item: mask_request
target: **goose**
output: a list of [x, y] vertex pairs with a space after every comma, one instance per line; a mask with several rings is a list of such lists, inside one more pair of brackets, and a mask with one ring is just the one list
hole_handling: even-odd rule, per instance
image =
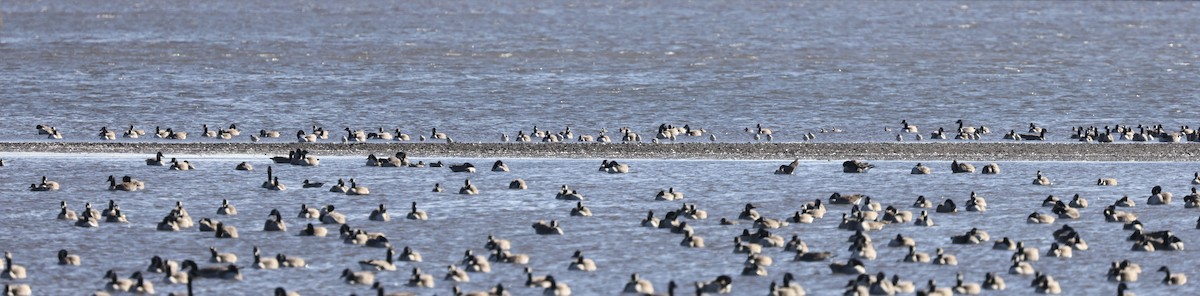
[[341, 277], [349, 284], [366, 285], [372, 285], [375, 281], [375, 277], [373, 273], [364, 271], [360, 272], [354, 272], [347, 268], [343, 270]]
[[106, 273], [103, 277], [109, 280], [105, 287], [105, 291], [116, 292], [128, 292], [135, 282], [130, 279], [119, 279], [115, 271], [110, 269]]
[[60, 189], [60, 186], [58, 182], [48, 180], [46, 176], [42, 176], [41, 179], [41, 183], [36, 186], [39, 188], [44, 188], [46, 189], [41, 191], [56, 191]]
[[916, 246], [916, 242], [913, 238], [909, 237], [905, 237], [901, 234], [897, 234], [896, 237], [889, 241], [888, 247], [905, 247]]
[[235, 166], [235, 170], [244, 171], [252, 171], [253, 169], [253, 165], [248, 162], [242, 162]]
[[322, 182], [310, 182], [310, 180], [306, 179], [305, 179], [302, 184], [302, 188], [320, 188], [325, 184]]
[[654, 294], [654, 289], [653, 284], [649, 280], [643, 279], [636, 273], [632, 273], [629, 281], [625, 285], [623, 289], [623, 293], [633, 293], [641, 295], [650, 295]]
[[406, 284], [406, 285], [411, 287], [430, 288], [435, 288], [435, 280], [433, 276], [429, 274], [425, 274], [421, 273], [420, 269], [414, 266], [410, 277]]
[[319, 219], [322, 223], [327, 224], [345, 224], [345, 216], [339, 212], [335, 212], [335, 207], [332, 205], [326, 205], [321, 213]]
[[1157, 205], [1168, 204], [1172, 201], [1172, 194], [1169, 192], [1163, 192], [1161, 186], [1154, 186], [1151, 191], [1151, 195], [1148, 199], [1147, 204], [1153, 205]]
[[922, 226], [929, 227], [934, 226], [934, 223], [931, 217], [929, 217], [926, 211], [922, 211], [920, 215], [916, 220], [915, 218], [914, 224], [918, 226]]
[[503, 161], [499, 160], [498, 160], [493, 164], [491, 171], [496, 172], [509, 172], [509, 168]]
[[1062, 290], [1059, 283], [1048, 276], [1044, 275], [1035, 280], [1036, 286], [1035, 292], [1042, 294], [1061, 294]]
[[850, 275], [866, 274], [865, 268], [862, 262], [857, 259], [852, 258], [845, 262], [836, 262], [829, 264], [829, 266], [833, 273], [838, 274], [852, 274]]
[[78, 217], [75, 211], [68, 209], [65, 201], [60, 201], [60, 211], [56, 219], [61, 220], [77, 220]]
[[369, 247], [382, 248], [391, 248], [390, 240], [385, 236], [381, 234], [375, 235], [367, 235], [367, 240], [364, 244]]
[[1117, 179], [1113, 178], [1100, 178], [1098, 179], [1097, 180], [1096, 185], [1103, 186], [1114, 186], [1118, 185], [1118, 183]]
[[266, 138], [276, 138], [280, 137], [281, 133], [278, 131], [273, 130], [269, 131], [264, 129], [260, 129], [259, 136], [259, 137]]
[[945, 254], [943, 248], [936, 248], [936, 256], [933, 260], [934, 264], [941, 265], [957, 265], [957, 260], [956, 256], [952, 255]]
[[1063, 245], [1061, 246], [1056, 242], [1052, 243], [1046, 255], [1058, 258], [1069, 258], [1073, 257], [1073, 248]]
[[116, 140], [117, 137], [115, 132], [112, 131], [107, 129], [107, 127], [102, 127], [99, 132], [99, 136], [101, 140]]
[[533, 229], [534, 227], [536, 233], [540, 235], [563, 235], [563, 230], [558, 226], [558, 222], [555, 220], [553, 220], [549, 223], [547, 223], [543, 220], [541, 220], [533, 224]]
[[590, 272], [596, 270], [596, 266], [594, 261], [592, 259], [584, 257], [579, 250], [575, 250], [575, 255], [572, 256], [574, 260], [568, 264], [568, 270], [581, 271]]
[[1054, 216], [1047, 214], [1043, 214], [1038, 212], [1034, 212], [1028, 216], [1027, 222], [1031, 224], [1048, 224], [1052, 223], [1056, 220]]
[[1119, 283], [1117, 289], [1117, 295], [1120, 296], [1135, 296], [1136, 294], [1126, 291], [1128, 290], [1128, 286], [1124, 283]]
[[1200, 194], [1195, 187], [1192, 187], [1189, 195], [1184, 196], [1185, 208], [1195, 208], [1200, 207]]
[[280, 267], [289, 268], [305, 268], [308, 266], [305, 259], [297, 257], [292, 257], [285, 255], [281, 253], [277, 253], [276, 257], [276, 261], [279, 261]]
[[[734, 253], [743, 253], [752, 254], [761, 253], [762, 245], [754, 243], [744, 243], [741, 237], [734, 237]], [[801, 240], [800, 244], [804, 244]]]
[[511, 245], [510, 241], [503, 239], [498, 239], [493, 236], [489, 234], [487, 238], [489, 240], [485, 244], [485, 248], [491, 250], [506, 250], [510, 249]]
[[592, 213], [589, 208], [588, 208], [582, 204], [582, 201], [578, 201], [576, 207], [572, 208], [570, 212], [570, 216], [591, 217]]
[[917, 126], [913, 125], [910, 125], [906, 120], [902, 120], [901, 124], [903, 125], [902, 129], [900, 130], [906, 133], [919, 133]]
[[684, 231], [685, 238], [680, 242], [681, 246], [692, 248], [704, 248], [705, 246], [703, 237], [695, 236], [694, 233], [690, 229]]
[[236, 263], [238, 259], [237, 254], [229, 253], [219, 253], [215, 246], [210, 246], [209, 250], [211, 255], [210, 258], [210, 262], [217, 263]]
[[523, 179], [515, 179], [509, 183], [509, 189], [519, 190], [523, 190], [528, 188], [528, 187], [526, 183]]
[[839, 193], [835, 192], [829, 198], [829, 204], [837, 204], [854, 205], [858, 204], [863, 199], [867, 197], [866, 195], [859, 194], [843, 195]]
[[227, 215], [231, 216], [237, 214], [237, 210], [234, 206], [229, 203], [227, 199], [222, 199], [222, 203], [220, 207], [216, 211], [218, 215]]
[[1000, 173], [1000, 169], [997, 163], [991, 163], [989, 164], [984, 166], [981, 173], [984, 174], [998, 174]]
[[866, 173], [870, 169], [876, 167], [872, 164], [855, 160], [848, 160], [842, 163], [844, 173]]
[[91, 211], [87, 211], [85, 210], [84, 214], [78, 217], [76, 221], [75, 226], [82, 227], [88, 227], [93, 228], [99, 226], [98, 221], [97, 215], [93, 216]]
[[399, 256], [399, 260], [401, 261], [418, 262], [422, 262], [422, 255], [411, 248], [406, 246], [402, 250]]
[[759, 228], [771, 229], [775, 229], [789, 225], [786, 221], [782, 220], [766, 218], [767, 217], [760, 217], [754, 221], [754, 227]]
[[827, 260], [834, 255], [830, 252], [811, 252], [807, 251], [807, 247], [795, 249], [796, 254], [793, 258], [793, 261], [812, 262], [818, 262]]
[[473, 256], [467, 259], [466, 265], [466, 269], [468, 272], [487, 273], [491, 273], [490, 263], [486, 259], [481, 256]]
[[953, 289], [955, 293], [962, 294], [971, 295], [975, 295], [980, 293], [982, 289], [979, 283], [972, 283], [964, 282], [964, 278], [961, 272], [958, 272], [956, 276], [956, 285]]
[[347, 195], [369, 195], [370, 191], [367, 187], [363, 186], [358, 186], [354, 178], [351, 178], [350, 181], [351, 187], [350, 185], [349, 191], [346, 192]]
[[339, 178], [336, 185], [332, 186], [331, 187], [329, 191], [335, 193], [348, 193], [350, 189], [349, 188], [342, 179]]
[[703, 210], [700, 210], [696, 208], [695, 204], [686, 204], [686, 202], [680, 210], [685, 213], [687, 218], [695, 220], [705, 220], [708, 216], [707, 211]]
[[739, 219], [746, 220], [756, 220], [762, 216], [754, 209], [758, 208], [752, 204], [746, 203], [743, 210], [739, 215]]
[[1194, 177], [1191, 181], [1191, 184], [1198, 185], [1200, 185], [1200, 172], [1196, 172], [1195, 174], [1194, 172]]
[[465, 179], [467, 180], [464, 180], [464, 185], [460, 188], [459, 193], [459, 194], [468, 195], [476, 195], [480, 193], [480, 191], [476, 186], [471, 183], [469, 179]]
[[953, 213], [958, 212], [955, 203], [950, 199], [946, 199], [940, 204], [936, 207], [936, 212], [941, 213]]
[[1005, 290], [1006, 286], [1005, 282], [1002, 277], [998, 275], [991, 272], [985, 273], [985, 280], [983, 286], [984, 289], [991, 290]]
[[504, 263], [525, 264], [529, 264], [530, 256], [526, 254], [513, 254], [506, 250], [494, 249], [492, 255], [489, 259], [493, 261]]
[[238, 233], [236, 227], [224, 225], [222, 222], [218, 222], [215, 229], [215, 237], [220, 238], [238, 238]]
[[993, 250], [1017, 250], [1016, 243], [1007, 237], [1004, 237], [1000, 240], [996, 241], [993, 245]]
[[263, 231], [287, 231], [287, 224], [282, 221], [281, 213], [277, 209], [272, 209], [269, 215], [267, 220], [265, 221]]
[[1119, 199], [1113, 204], [1114, 206], [1123, 207], [1132, 207], [1136, 206], [1136, 203], [1126, 195]]
[[954, 294], [953, 290], [949, 288], [943, 288], [937, 287], [933, 279], [928, 280], [928, 285], [925, 291], [923, 291], [924, 295], [931, 296], [949, 296]]
[[877, 252], [873, 245], [869, 244], [855, 244], [850, 247], [850, 251], [855, 252], [851, 254], [851, 258], [859, 258], [869, 260], [875, 260], [877, 257]]
[[254, 246], [253, 251], [254, 260], [253, 265], [254, 263], [255, 268], [262, 269], [278, 269], [281, 263], [275, 258], [261, 258], [259, 248], [256, 246]]
[[654, 216], [654, 211], [650, 210], [647, 214], [646, 218], [641, 220], [641, 224], [643, 227], [658, 228], [660, 224], [660, 220]]
[[1162, 266], [1156, 271], [1166, 273], [1161, 283], [1168, 285], [1182, 285], [1186, 284], [1187, 280], [1187, 276], [1185, 274], [1177, 273], [1172, 273], [1167, 266]]
[[263, 182], [260, 187], [263, 188], [270, 188], [275, 185], [274, 184], [273, 174], [273, 170], [272, 166], [268, 166], [267, 171], [267, 177], [266, 181]]
[[932, 170], [928, 167], [920, 163], [917, 163], [911, 170], [910, 174], [919, 175], [924, 175], [931, 174]]
[[164, 160], [164, 156], [161, 152], [157, 152], [155, 156], [156, 157], [150, 158], [145, 160], [146, 164], [150, 166], [164, 166], [167, 164]]
[[178, 262], [171, 260], [166, 260], [161, 257], [156, 255], [151, 258], [151, 262], [146, 271], [156, 273], [167, 273], [169, 274], [173, 271], [178, 271], [180, 266]]
[[1075, 208], [1087, 208], [1088, 206], [1088, 201], [1084, 198], [1079, 195], [1080, 194], [1075, 194], [1069, 204], [1070, 207]]
[[1030, 263], [1019, 260], [1019, 255], [1015, 254], [1012, 259], [1012, 263], [1009, 269], [1009, 274], [1022, 275], [1032, 275], [1036, 273], [1033, 267]]
[[377, 208], [371, 211], [369, 216], [369, 220], [374, 221], [390, 221], [390, 216], [383, 204], [379, 204]]
[[804, 209], [801, 211], [796, 211], [792, 217], [787, 220], [790, 222], [795, 223], [810, 224], [815, 221], [815, 217], [808, 213], [808, 209]]
[[925, 198], [924, 196], [918, 196], [916, 200], [913, 205], [914, 208], [933, 208], [933, 203]]
[[394, 258], [395, 252], [393, 248], [387, 248], [386, 253], [386, 257], [382, 260], [378, 259], [366, 260], [362, 260], [358, 262], [359, 266], [364, 270], [371, 271], [392, 271], [396, 270], [396, 266], [394, 264]]
[[1042, 171], [1038, 170], [1034, 179], [1032, 182], [1033, 185], [1040, 185], [1047, 186], [1052, 185], [1052, 183], [1049, 178], [1045, 177], [1041, 172]]
[[305, 228], [300, 231], [300, 236], [304, 236], [325, 237], [328, 231], [327, 228], [314, 226], [312, 223], [308, 223]]
[[299, 218], [316, 219], [320, 219], [320, 211], [315, 208], [311, 208], [306, 205], [302, 203], [299, 213], [297, 216]]
[[65, 249], [58, 250], [57, 256], [59, 265], [72, 265], [77, 266], [81, 264], [81, 259], [79, 255], [71, 254]]
[[428, 216], [426, 212], [421, 210], [418, 210], [417, 206], [417, 202], [413, 201], [411, 205], [411, 211], [407, 214], [406, 218], [410, 220], [427, 220]]
[[787, 165], [780, 165], [778, 169], [773, 173], [775, 174], [793, 174], [798, 167], [799, 165], [798, 159], [797, 159]]
[[469, 275], [466, 271], [459, 269], [454, 265], [448, 265], [448, 270], [444, 280], [447, 280], [457, 282], [469, 282]]
[[120, 209], [115, 209], [114, 211], [113, 209], [113, 214], [108, 216], [105, 221], [105, 222], [112, 223], [129, 223], [126, 216], [122, 213]]
[[32, 290], [29, 284], [5, 284], [4, 291], [5, 295], [22, 296], [28, 296], [32, 295]]
[[929, 263], [931, 260], [928, 253], [920, 252], [915, 252], [915, 246], [908, 246], [908, 253], [903, 260], [904, 262], [921, 263]]
[[1026, 247], [1022, 242], [1018, 241], [1015, 252], [1020, 254], [1024, 261], [1038, 261], [1040, 258], [1040, 252], [1037, 248], [1033, 247]]
[[549, 287], [544, 288], [542, 295], [547, 296], [567, 296], [571, 295], [571, 290], [569, 286], [564, 283], [559, 282], [551, 275], [546, 275], [546, 281], [550, 283]]
[[174, 158], [172, 158], [171, 161], [172, 166], [171, 164], [170, 170], [193, 170], [194, 166], [188, 161], [184, 160], [185, 161], [178, 161]]
[[1119, 262], [1114, 261], [1111, 263], [1107, 273], [1108, 280], [1114, 282], [1133, 282], [1137, 281], [1141, 272], [1140, 265], [1130, 263], [1127, 259]]
[[961, 163], [954, 160], [951, 164], [952, 173], [975, 173], [975, 167], [969, 163], [961, 162]]

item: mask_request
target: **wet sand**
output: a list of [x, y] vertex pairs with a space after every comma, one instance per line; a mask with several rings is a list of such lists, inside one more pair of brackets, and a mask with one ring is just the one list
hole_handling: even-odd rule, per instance
[[1098, 144], [1076, 143], [941, 143], [934, 142], [916, 143], [684, 143], [672, 144], [630, 143], [403, 143], [144, 143], [110, 142], [0, 142], [0, 158], [4, 152], [47, 153], [118, 153], [151, 154], [160, 151], [171, 154], [249, 154], [284, 155], [293, 149], [305, 149], [319, 156], [364, 156], [371, 153], [386, 154], [402, 151], [417, 157], [516, 158], [605, 158], [628, 159], [727, 159], [734, 160], [779, 159], [837, 160], [854, 159], [879, 160], [960, 160], [983, 161], [1200, 161], [1200, 144], [1186, 143], [1150, 143]]

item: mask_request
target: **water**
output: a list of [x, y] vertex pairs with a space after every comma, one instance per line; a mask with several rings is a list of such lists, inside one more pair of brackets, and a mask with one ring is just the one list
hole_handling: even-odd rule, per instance
[[6, 118], [0, 125], [0, 139], [35, 140], [31, 126], [48, 123], [65, 131], [67, 140], [89, 139], [100, 126], [170, 127], [197, 133], [202, 123], [218, 127], [238, 122], [244, 130], [275, 129], [290, 131], [315, 124], [334, 129], [398, 128], [415, 135], [436, 127], [462, 141], [499, 141], [499, 133], [570, 127], [588, 133], [627, 126], [646, 133], [663, 123], [706, 128], [722, 141], [748, 141], [741, 129], [760, 123], [776, 130], [776, 141], [799, 141], [804, 133], [839, 127], [847, 133], [819, 135], [818, 141], [891, 141], [895, 134], [881, 131], [905, 118], [927, 132], [963, 119], [973, 126], [986, 125], [996, 131], [1023, 130], [1031, 121], [1050, 128], [1052, 140], [1066, 141], [1069, 126], [1129, 124], [1197, 125], [1200, 97], [1185, 86], [1197, 84], [1198, 7], [1195, 2], [841, 2], [528, 1], [229, 1], [173, 2], [124, 0], [99, 3], [76, 1], [5, 1], [0, 43], [0, 99], [5, 102]]
[[[880, 162], [867, 174], [841, 174], [839, 161], [804, 161], [795, 175], [774, 175], [770, 172], [783, 161], [710, 161], [630, 160], [631, 174], [597, 173], [598, 160], [510, 159], [511, 172], [452, 173], [447, 168], [384, 168], [364, 166], [361, 157], [325, 157], [319, 167], [273, 166], [288, 191], [274, 192], [259, 188], [269, 161], [264, 157], [234, 156], [182, 156], [199, 167], [194, 171], [173, 171], [143, 164], [142, 157], [127, 155], [74, 156], [31, 153], [13, 158], [1, 170], [7, 212], [0, 221], [10, 231], [0, 241], [30, 271], [28, 280], [39, 294], [78, 295], [102, 288], [104, 270], [115, 269], [123, 276], [146, 267], [152, 254], [175, 260], [192, 259], [207, 265], [207, 246], [238, 254], [241, 266], [250, 266], [252, 246], [260, 246], [265, 254], [283, 253], [308, 260], [309, 269], [258, 270], [246, 267], [243, 282], [218, 286], [213, 279], [197, 287], [200, 293], [261, 294], [277, 286], [315, 295], [369, 293], [367, 288], [342, 284], [337, 277], [344, 268], [357, 269], [355, 261], [382, 258], [384, 250], [345, 244], [335, 237], [317, 238], [295, 236], [307, 221], [295, 217], [301, 203], [316, 206], [331, 204], [347, 215], [349, 225], [387, 234], [396, 247], [410, 246], [424, 255], [424, 263], [398, 263], [399, 271], [378, 273], [378, 280], [399, 291], [413, 266], [442, 278], [447, 264], [458, 262], [466, 249], [482, 252], [488, 233], [513, 241], [513, 252], [532, 255], [531, 267], [537, 275], [552, 274], [582, 295], [617, 294], [631, 272], [639, 272], [664, 292], [669, 279], [681, 283], [680, 293], [691, 293], [691, 283], [730, 273], [737, 294], [762, 294], [786, 272], [792, 272], [811, 294], [837, 294], [849, 276], [830, 274], [827, 263], [792, 263], [790, 254], [774, 247], [763, 252], [776, 260], [767, 278], [739, 276], [744, 255], [732, 253], [732, 238], [751, 224], [720, 226], [719, 218], [736, 218], [744, 203], [753, 202], [766, 217], [787, 218], [804, 202], [827, 198], [832, 192], [868, 194], [880, 203], [908, 210], [918, 194], [938, 202], [948, 197], [963, 205], [972, 190], [988, 200], [988, 212], [931, 213], [937, 226], [891, 225], [871, 234], [880, 253], [877, 260], [867, 262], [869, 272], [898, 273], [907, 280], [935, 279], [942, 285], [953, 285], [955, 271], [962, 271], [969, 281], [982, 282], [984, 272], [1005, 273], [1010, 293], [1030, 294], [1029, 278], [1006, 274], [1010, 252], [991, 250], [991, 241], [983, 245], [950, 245], [949, 237], [976, 227], [990, 232], [993, 241], [1006, 236], [1046, 251], [1053, 230], [1070, 223], [1091, 246], [1068, 260], [1044, 257], [1033, 266], [1059, 279], [1068, 294], [1109, 294], [1116, 286], [1105, 281], [1104, 271], [1111, 260], [1129, 259], [1144, 266], [1141, 281], [1130, 285], [1140, 294], [1184, 293], [1184, 289], [1159, 285], [1158, 265], [1168, 265], [1176, 272], [1194, 275], [1200, 270], [1192, 263], [1194, 248], [1175, 252], [1133, 253], [1120, 224], [1103, 222], [1102, 208], [1127, 194], [1139, 204], [1130, 210], [1141, 217], [1148, 230], [1172, 230], [1189, 245], [1199, 240], [1193, 211], [1183, 209], [1181, 198], [1189, 189], [1195, 163], [1058, 162], [1001, 162], [1001, 175], [950, 174], [946, 162], [927, 162], [935, 171], [933, 175], [909, 175], [910, 162]], [[670, 187], [686, 194], [684, 201], [709, 212], [709, 220], [686, 220], [709, 245], [705, 249], [688, 249], [678, 245], [681, 235], [639, 226], [648, 209], [661, 214], [680, 207], [682, 202], [653, 201], [656, 191]], [[837, 229], [838, 217], [850, 207], [831, 205], [827, 216], [813, 224], [795, 224], [772, 231], [784, 237], [799, 235], [813, 251], [831, 251], [839, 262], [849, 258], [846, 239], [852, 232]], [[153, 227], [181, 199], [193, 218], [212, 217], [239, 228], [240, 239], [217, 239], [194, 228], [178, 232], [156, 232]], [[101, 208], [111, 199], [119, 203], [131, 224], [102, 223], [100, 228], [85, 229], [54, 219], [60, 199], [79, 212], [87, 201]], [[1040, 200], [1051, 194], [1067, 199], [1076, 192], [1091, 201], [1079, 220], [1061, 219], [1050, 225], [1025, 224], [1025, 217], [1036, 210], [1045, 213]], [[959, 257], [958, 267], [901, 263], [906, 250], [885, 247], [897, 233], [916, 238], [919, 251], [932, 253], [938, 246]], [[522, 295], [541, 292], [525, 287], [521, 266], [495, 263], [491, 274], [471, 274], [471, 282], [459, 284], [466, 290], [480, 290], [500, 282]], [[327, 182], [352, 177], [371, 189], [372, 196], [351, 197], [321, 189], [299, 189], [301, 179]], [[574, 202], [553, 199], [563, 183], [583, 194], [595, 217], [569, 217]], [[130, 175], [146, 182], [145, 192], [108, 192], [102, 178], [108, 174]], [[600, 267], [594, 274], [566, 270], [572, 251], [581, 250]], [[261, 232], [262, 223], [271, 209], [280, 209], [290, 227], [287, 233]], [[529, 226], [540, 219], [558, 219], [565, 229], [565, 236], [538, 236]], [[1177, 196], [1169, 206], [1145, 206], [1150, 187], [1157, 185]], [[54, 254], [61, 247], [81, 254], [84, 266], [58, 267]], [[30, 192], [25, 189], [43, 174], [63, 184], [62, 191]], [[412, 200], [431, 215], [427, 222], [402, 219]], [[393, 222], [367, 221], [368, 213], [381, 202], [389, 208]], [[479, 196], [452, 193], [467, 177], [483, 190]], [[214, 215], [222, 199], [227, 199], [240, 210], [237, 216]], [[439, 280], [436, 288], [415, 290], [423, 294], [447, 294], [453, 283]], [[1053, 187], [1029, 184], [1036, 169], [1055, 181]], [[165, 284], [154, 275], [159, 293], [182, 291], [182, 286]], [[1118, 177], [1119, 187], [1094, 186], [1095, 178]], [[507, 190], [509, 180], [525, 178], [529, 190]], [[233, 167], [244, 160], [255, 164], [256, 171], [234, 171]], [[491, 163], [489, 159], [436, 159], [451, 162]], [[437, 182], [449, 189], [444, 194], [429, 191]]]

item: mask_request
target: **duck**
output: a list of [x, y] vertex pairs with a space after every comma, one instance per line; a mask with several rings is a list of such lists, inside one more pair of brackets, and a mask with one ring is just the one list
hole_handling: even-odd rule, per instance
[[383, 204], [379, 204], [377, 208], [372, 210], [369, 216], [369, 220], [374, 221], [390, 221], [390, 216], [387, 211]]
[[410, 220], [427, 220], [428, 216], [426, 212], [418, 209], [417, 206], [417, 202], [411, 202], [411, 208], [410, 212], [405, 217]]
[[227, 199], [222, 199], [222, 203], [220, 207], [216, 211], [218, 215], [227, 215], [231, 216], [233, 215], [237, 215], [237, 209], [233, 205], [229, 203]]
[[264, 224], [264, 231], [287, 231], [287, 224], [282, 221], [281, 212], [273, 208]]

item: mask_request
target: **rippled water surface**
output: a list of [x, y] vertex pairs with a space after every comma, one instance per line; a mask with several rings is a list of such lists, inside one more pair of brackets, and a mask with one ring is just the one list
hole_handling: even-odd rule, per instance
[[34, 124], [51, 124], [65, 131], [67, 139], [88, 139], [101, 126], [169, 127], [197, 133], [201, 124], [289, 130], [311, 126], [400, 129], [422, 135], [435, 126], [463, 141], [499, 141], [499, 132], [529, 131], [533, 125], [559, 130], [568, 125], [585, 132], [629, 126], [646, 133], [662, 122], [708, 129], [724, 141], [746, 141], [740, 129], [761, 123], [776, 130], [776, 141], [799, 141], [803, 133], [838, 128], [847, 132], [819, 136], [820, 141], [891, 141], [894, 134], [881, 131], [905, 118], [927, 131], [942, 127], [953, 128], [956, 118], [998, 130], [1023, 129], [1030, 121], [1052, 128], [1051, 139], [1066, 140], [1068, 126], [1130, 124], [1198, 125], [1200, 98], [1192, 88], [1200, 82], [1196, 66], [1200, 21], [1196, 2], [965, 2], [939, 1], [923, 2], [589, 1], [116, 1], [5, 1], [1, 4], [0, 77], [6, 120], [0, 123], [0, 138], [31, 140]]
[[[447, 168], [384, 168], [364, 166], [362, 157], [325, 157], [319, 167], [274, 166], [275, 173], [289, 189], [280, 193], [259, 188], [270, 161], [261, 156], [181, 156], [200, 168], [192, 171], [168, 171], [165, 167], [145, 166], [141, 158], [127, 155], [17, 155], [0, 169], [5, 206], [0, 222], [7, 231], [0, 244], [30, 271], [28, 281], [40, 295], [78, 295], [101, 289], [103, 271], [114, 268], [123, 276], [146, 267], [152, 255], [208, 262], [208, 245], [238, 255], [242, 266], [250, 267], [252, 246], [259, 246], [267, 254], [283, 253], [307, 259], [310, 268], [267, 271], [245, 268], [245, 281], [220, 285], [214, 279], [196, 287], [202, 295], [214, 293], [258, 294], [281, 285], [308, 295], [370, 293], [365, 287], [343, 285], [337, 278], [343, 268], [357, 268], [357, 260], [382, 258], [384, 250], [345, 244], [335, 237], [297, 237], [297, 232], [308, 220], [296, 218], [300, 204], [333, 205], [348, 216], [348, 224], [388, 235], [397, 247], [410, 246], [423, 254], [424, 263], [399, 263], [400, 271], [378, 273], [378, 278], [392, 290], [401, 290], [412, 266], [441, 278], [447, 264], [457, 263], [466, 249], [482, 252], [488, 233], [513, 241], [513, 252], [531, 255], [534, 274], [552, 274], [571, 286], [579, 296], [619, 293], [630, 272], [639, 272], [663, 292], [669, 279], [681, 283], [681, 294], [691, 294], [691, 283], [730, 273], [736, 294], [762, 294], [786, 272], [795, 273], [800, 283], [815, 295], [836, 294], [850, 276], [831, 275], [825, 263], [791, 262], [791, 254], [775, 247], [763, 252], [776, 260], [767, 277], [739, 276], [744, 255], [732, 253], [732, 238], [751, 225], [746, 221], [734, 226], [719, 226], [720, 217], [736, 218], [744, 203], [753, 202], [765, 216], [782, 219], [791, 215], [803, 202], [827, 198], [832, 192], [868, 194], [880, 203], [908, 210], [918, 194], [938, 202], [948, 197], [963, 205], [972, 190], [989, 201], [988, 212], [931, 213], [937, 226], [891, 225], [873, 233], [880, 258], [866, 263], [870, 272], [900, 273], [905, 279], [921, 282], [931, 279], [952, 286], [955, 271], [963, 272], [969, 281], [981, 282], [985, 272], [1007, 273], [1010, 252], [991, 250], [991, 245], [951, 245], [949, 237], [976, 227], [989, 231], [993, 239], [1009, 237], [1045, 251], [1053, 239], [1050, 232], [1067, 223], [1079, 230], [1092, 247], [1069, 260], [1044, 257], [1033, 266], [1059, 279], [1068, 294], [1110, 294], [1116, 286], [1105, 281], [1105, 269], [1111, 260], [1129, 259], [1143, 266], [1142, 281], [1130, 285], [1140, 294], [1186, 293], [1188, 288], [1171, 288], [1158, 284], [1157, 266], [1169, 265], [1173, 271], [1196, 275], [1195, 250], [1146, 253], [1132, 252], [1121, 224], [1103, 222], [1102, 207], [1127, 194], [1139, 204], [1127, 210], [1138, 214], [1149, 230], [1171, 230], [1190, 245], [1200, 240], [1195, 227], [1196, 211], [1183, 208], [1181, 197], [1187, 193], [1196, 163], [1001, 162], [1001, 175], [950, 174], [946, 162], [927, 162], [935, 171], [933, 175], [910, 175], [911, 162], [876, 162], [877, 167], [866, 174], [843, 174], [839, 162], [803, 162], [795, 175], [774, 175], [770, 172], [783, 161], [697, 161], [633, 160], [630, 174], [609, 174], [596, 171], [598, 160], [507, 159], [511, 172], [452, 173]], [[639, 226], [648, 209], [660, 214], [681, 207], [681, 202], [653, 201], [656, 191], [670, 187], [686, 194], [684, 201], [709, 212], [709, 220], [687, 220], [708, 243], [707, 249], [688, 249], [678, 245], [683, 235]], [[830, 206], [829, 215], [813, 224], [794, 224], [773, 232], [785, 237], [797, 234], [814, 251], [832, 251], [837, 262], [849, 259], [846, 239], [852, 232], [836, 228], [848, 206]], [[155, 224], [180, 199], [194, 218], [212, 217], [239, 228], [240, 239], [218, 239], [193, 228], [178, 232], [154, 231]], [[100, 228], [81, 228], [55, 218], [60, 199], [79, 212], [87, 201], [101, 208], [110, 199], [119, 203], [131, 224], [102, 223]], [[1066, 198], [1078, 193], [1092, 202], [1077, 221], [1062, 219], [1051, 225], [1025, 224], [1025, 217], [1034, 211], [1049, 212], [1040, 201], [1050, 194]], [[896, 234], [915, 237], [920, 251], [931, 252], [938, 246], [959, 257], [958, 267], [901, 263], [906, 250], [885, 247]], [[494, 263], [492, 274], [471, 274], [471, 282], [459, 284], [466, 290], [479, 290], [501, 282], [520, 295], [541, 293], [525, 287], [521, 266]], [[352, 197], [319, 189], [299, 189], [302, 179], [326, 181], [353, 177], [373, 192], [370, 196]], [[595, 217], [569, 217], [573, 202], [553, 199], [563, 183], [583, 194]], [[110, 174], [131, 176], [146, 181], [146, 191], [108, 192], [103, 178]], [[566, 270], [572, 251], [581, 250], [600, 267], [594, 274]], [[529, 225], [540, 219], [558, 219], [565, 230], [564, 236], [537, 236]], [[271, 208], [284, 212], [288, 233], [262, 232], [262, 224]], [[1156, 184], [1177, 195], [1169, 206], [1145, 206], [1150, 187]], [[452, 192], [468, 177], [483, 191], [477, 196], [430, 192], [435, 182]], [[61, 247], [82, 255], [82, 267], [57, 266], [54, 254]], [[63, 184], [57, 192], [30, 192], [25, 189], [44, 175]], [[1011, 293], [1030, 294], [1029, 277], [1005, 275]], [[367, 221], [369, 211], [382, 202], [392, 211], [393, 222]], [[402, 219], [413, 200], [432, 217], [427, 222]], [[237, 216], [214, 215], [223, 198], [240, 208]], [[438, 280], [436, 288], [413, 290], [422, 294], [447, 294], [454, 283]], [[1053, 187], [1029, 184], [1037, 169], [1055, 181]], [[529, 190], [508, 190], [507, 183], [519, 177], [528, 181]], [[1119, 187], [1094, 186], [1095, 178], [1118, 177]], [[160, 293], [183, 290], [182, 286], [164, 284], [154, 275]], [[420, 159], [489, 164], [491, 159]], [[255, 165], [256, 171], [234, 171], [233, 167], [244, 160]]]

